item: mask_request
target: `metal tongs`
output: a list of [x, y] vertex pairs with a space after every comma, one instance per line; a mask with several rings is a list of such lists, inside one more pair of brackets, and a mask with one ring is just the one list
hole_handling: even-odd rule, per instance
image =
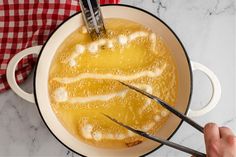
[[103, 18], [100, 7], [97, 1], [98, 0], [79, 0], [79, 3], [81, 8], [84, 21], [87, 28], [88, 32], [90, 35], [92, 39], [92, 40], [96, 40], [97, 38], [102, 37], [106, 34], [106, 31], [104, 25]]
[[[138, 135], [142, 136], [151, 140], [158, 142], [176, 149], [190, 154], [195, 156], [196, 157], [206, 157], [206, 154], [203, 153], [192, 149], [178, 144], [167, 140], [156, 137], [153, 136], [147, 133], [140, 130], [135, 129], [122, 123], [111, 117], [105, 114], [102, 114], [114, 122]], [[169, 105], [165, 102], [159, 98], [144, 91], [140, 89], [130, 85], [124, 83], [119, 81], [122, 84], [133, 90], [142, 94], [151, 99], [152, 99], [163, 107], [165, 108], [192, 126], [198, 130], [203, 133], [203, 127], [198, 124], [180, 112], [176, 110], [176, 109]]]

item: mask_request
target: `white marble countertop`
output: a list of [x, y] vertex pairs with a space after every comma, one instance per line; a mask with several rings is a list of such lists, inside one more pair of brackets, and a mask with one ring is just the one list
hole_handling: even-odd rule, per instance
[[[236, 104], [235, 99], [236, 95], [235, 88], [236, 90], [235, 76], [236, 72], [235, 65], [235, 40], [236, 36], [235, 19], [235, 7], [234, 0], [177, 0], [148, 0], [123, 0], [122, 3], [128, 4], [142, 8], [161, 18], [165, 22], [175, 31], [183, 43], [191, 60], [199, 62], [205, 65], [212, 70], [218, 77], [222, 86], [222, 97], [216, 108], [206, 115], [193, 119], [203, 125], [209, 122], [214, 122], [220, 125], [224, 125], [232, 128], [236, 133]], [[43, 122], [35, 105], [22, 100], [10, 90], [0, 95], [0, 156], [67, 156], [72, 157], [77, 155], [66, 148], [52, 136]], [[194, 129], [186, 124], [183, 124], [171, 140], [178, 143], [203, 151], [204, 149], [203, 136]], [[202, 73], [196, 72], [194, 75], [194, 90], [191, 104], [191, 108], [199, 108], [206, 103], [210, 96], [211, 88], [210, 83]], [[163, 145], [163, 147], [151, 154], [150, 157], [163, 156], [190, 156]], [[32, 76], [22, 85], [25, 90], [32, 91]]]

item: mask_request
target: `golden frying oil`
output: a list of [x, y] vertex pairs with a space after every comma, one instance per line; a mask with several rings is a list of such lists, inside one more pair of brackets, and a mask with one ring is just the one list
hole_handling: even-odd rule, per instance
[[[156, 45], [154, 50], [150, 48], [152, 47], [149, 36], [138, 38], [124, 45], [119, 44], [116, 39], [121, 35], [129, 36], [130, 34], [141, 31], [151, 34], [151, 30], [139, 24], [123, 19], [105, 19], [105, 24], [107, 32], [107, 38], [112, 40], [114, 39], [113, 47], [109, 48], [105, 46], [100, 47], [96, 54], [92, 54], [86, 49], [82, 54], [75, 58], [76, 66], [72, 67], [64, 61], [71, 56], [77, 44], [85, 45], [89, 45], [92, 41], [87, 33], [83, 33], [82, 27], [75, 31], [69, 36], [64, 41], [57, 51], [50, 68], [49, 85], [49, 93], [52, 107], [59, 120], [68, 131], [80, 140], [95, 146], [109, 148], [118, 148], [136, 145], [145, 139], [132, 134], [125, 129], [121, 127], [104, 117], [101, 113], [107, 114], [126, 124], [138, 129], [154, 133], [164, 124], [168, 116], [168, 112], [154, 102], [144, 107], [148, 100], [147, 98], [129, 89], [123, 97], [117, 96], [106, 101], [93, 101], [86, 103], [70, 103], [69, 101], [61, 102], [55, 101], [54, 93], [56, 89], [62, 87], [67, 90], [68, 95], [68, 99], [78, 97], [87, 97], [99, 95], [106, 95], [112, 93], [116, 93], [127, 89], [115, 80], [111, 79], [100, 79], [88, 78], [66, 84], [53, 79], [57, 77], [68, 77], [72, 78], [84, 73], [103, 74], [109, 74], [127, 76], [144, 71], [153, 71], [165, 67], [160, 76], [154, 77], [150, 77], [146, 76], [124, 82], [131, 84], [144, 84], [152, 87], [152, 94], [156, 95], [170, 104], [174, 105], [177, 95], [177, 74], [175, 64], [167, 47], [162, 39], [157, 35]], [[85, 126], [87, 130], [90, 137], [85, 137], [82, 130]], [[147, 129], [148, 125], [151, 128]]]

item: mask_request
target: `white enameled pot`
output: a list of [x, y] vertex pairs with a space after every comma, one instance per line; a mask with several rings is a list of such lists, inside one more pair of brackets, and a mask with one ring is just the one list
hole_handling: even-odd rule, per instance
[[[9, 63], [7, 70], [7, 79], [10, 86], [14, 92], [24, 99], [28, 101], [36, 104], [44, 122], [51, 132], [59, 141], [70, 149], [79, 154], [86, 156], [118, 157], [122, 156], [126, 157], [137, 156], [148, 154], [159, 148], [160, 144], [149, 140], [133, 147], [122, 149], [103, 149], [88, 145], [77, 139], [66, 130], [58, 120], [50, 105], [48, 90], [48, 80], [50, 65], [56, 51], [66, 37], [76, 30], [79, 26], [83, 25], [83, 22], [81, 13], [77, 13], [61, 24], [50, 37], [43, 46], [37, 46], [25, 49], [13, 57]], [[182, 44], [174, 32], [161, 20], [155, 16], [143, 10], [133, 7], [125, 5], [106, 5], [101, 7], [104, 18], [121, 18], [131, 20], [146, 26], [152, 29], [152, 31], [162, 37], [170, 49], [177, 66], [178, 72], [178, 96], [175, 108], [191, 117], [201, 116], [212, 110], [216, 105], [220, 98], [221, 94], [221, 89], [219, 81], [213, 72], [201, 64], [189, 60], [186, 52]], [[192, 71], [196, 70], [199, 70], [206, 74], [210, 80], [212, 85], [212, 96], [208, 103], [200, 110], [193, 110], [189, 109], [192, 90]], [[31, 54], [38, 54], [38, 60], [34, 76], [34, 91], [32, 94], [24, 92], [17, 84], [15, 78], [15, 71], [17, 63], [25, 56], [30, 55]], [[171, 114], [168, 120], [162, 128], [157, 132], [157, 136], [165, 139], [169, 139], [174, 134], [181, 124], [181, 120], [172, 114]]]

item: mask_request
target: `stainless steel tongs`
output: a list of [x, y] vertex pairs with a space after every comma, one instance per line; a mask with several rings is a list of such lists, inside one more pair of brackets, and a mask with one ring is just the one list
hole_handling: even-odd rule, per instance
[[88, 31], [92, 39], [93, 40], [94, 40], [105, 35], [106, 31], [104, 26], [103, 17], [100, 8], [99, 3], [98, 5], [97, 0], [79, 0], [80, 5], [82, 12], [83, 18]]
[[[206, 157], [206, 154], [203, 153], [192, 149], [178, 144], [167, 140], [156, 137], [153, 136], [147, 133], [140, 130], [135, 129], [122, 123], [111, 117], [105, 114], [102, 114], [114, 122], [127, 129], [133, 132], [134, 133], [149, 139], [163, 144], [179, 150], [190, 154], [195, 156], [196, 157]], [[203, 127], [198, 124], [180, 112], [176, 110], [176, 109], [169, 105], [165, 102], [159, 98], [144, 91], [140, 89], [130, 85], [120, 82], [120, 83], [129, 88], [144, 95], [149, 98], [152, 99], [163, 107], [165, 108], [183, 120], [198, 130], [203, 133]]]

